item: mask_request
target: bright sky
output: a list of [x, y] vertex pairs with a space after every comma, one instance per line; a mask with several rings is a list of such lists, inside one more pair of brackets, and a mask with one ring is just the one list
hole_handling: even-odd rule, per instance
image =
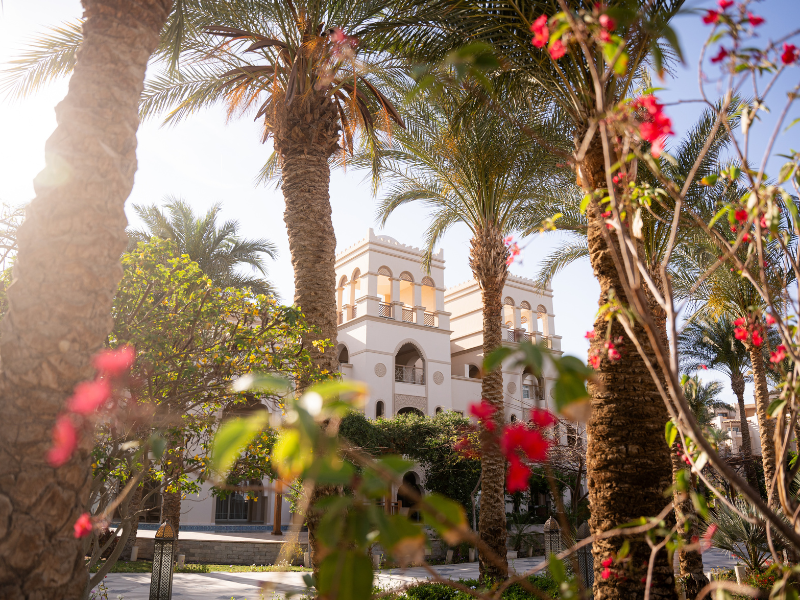
[[[133, 203], [153, 204], [169, 194], [183, 197], [201, 212], [217, 201], [223, 203], [223, 218], [239, 220], [242, 236], [267, 238], [278, 245], [281, 257], [270, 266], [270, 275], [286, 303], [292, 301], [293, 279], [286, 231], [283, 221], [284, 201], [276, 187], [256, 187], [254, 179], [272, 150], [259, 142], [260, 128], [248, 118], [227, 123], [221, 106], [197, 114], [175, 128], [161, 128], [158, 121], [145, 122], [139, 130], [138, 164], [134, 188], [128, 203], [128, 218], [137, 223], [130, 207]], [[16, 205], [33, 199], [32, 179], [44, 167], [44, 143], [56, 126], [53, 108], [66, 93], [66, 81], [60, 81], [24, 102], [0, 101], [0, 200]], [[348, 246], [365, 236], [369, 226], [406, 244], [421, 245], [427, 214], [421, 207], [407, 207], [396, 212], [383, 231], [374, 222], [375, 201], [363, 173], [352, 171], [333, 173], [331, 187], [333, 219], [339, 249]], [[585, 359], [588, 346], [583, 335], [592, 326], [599, 290], [587, 260], [572, 266], [554, 280], [556, 333], [563, 337], [562, 349]], [[0, 9], [0, 66], [15, 55], [27, 40], [47, 26], [78, 18], [82, 12], [79, 0], [5, 0]], [[698, 98], [696, 60], [707, 33], [696, 14], [678, 17], [675, 22], [688, 64], [679, 68], [676, 78], [659, 84], [668, 89], [660, 94], [667, 100]], [[447, 287], [472, 278], [468, 265], [469, 231], [460, 225], [444, 237]], [[754, 9], [766, 18], [771, 36], [781, 35], [800, 22], [800, 0], [768, 0]], [[558, 243], [558, 233], [529, 241], [522, 260], [511, 267], [514, 274], [532, 278], [540, 259]], [[694, 122], [698, 109], [696, 104], [681, 104], [668, 107], [678, 137]], [[686, 2], [691, 7], [712, 7], [716, 2]], [[716, 89], [712, 81], [706, 90], [712, 95]], [[726, 391], [726, 401], [733, 401], [733, 395]], [[752, 391], [748, 389], [747, 401], [752, 403]], [[754, 140], [763, 147], [765, 138]]]

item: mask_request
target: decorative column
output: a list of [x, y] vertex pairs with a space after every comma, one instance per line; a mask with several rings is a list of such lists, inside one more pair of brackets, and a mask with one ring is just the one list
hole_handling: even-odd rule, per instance
[[357, 312], [358, 316], [368, 315], [375, 316], [379, 315], [378, 309], [379, 299], [377, 290], [378, 284], [378, 277], [376, 273], [368, 272], [360, 277], [367, 280], [366, 289], [366, 294], [357, 300]]
[[422, 285], [416, 282], [413, 285], [413, 308], [415, 315], [415, 322], [420, 325], [424, 325], [424, 313], [426, 308], [422, 304]]
[[391, 295], [390, 302], [392, 306], [392, 315], [395, 321], [403, 321], [402, 309], [403, 304], [400, 298], [400, 279], [392, 278], [391, 281]]

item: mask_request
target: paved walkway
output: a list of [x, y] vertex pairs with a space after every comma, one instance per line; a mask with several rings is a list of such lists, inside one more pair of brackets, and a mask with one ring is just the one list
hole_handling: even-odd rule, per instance
[[[238, 573], [215, 572], [198, 574], [175, 573], [173, 583], [173, 599], [178, 600], [254, 600], [284, 598], [287, 592], [304, 592], [303, 572], [272, 572]], [[150, 574], [109, 574], [106, 580], [109, 600], [118, 600], [119, 595], [124, 600], [147, 600], [149, 596]], [[431, 573], [420, 567], [405, 569], [392, 569], [379, 571], [376, 576], [376, 585], [386, 589], [390, 589], [429, 579]], [[463, 579], [476, 579], [478, 575], [478, 562], [431, 567], [440, 575], [454, 580]], [[723, 567], [732, 568], [737, 562], [721, 550], [711, 549], [702, 555], [707, 569]], [[510, 568], [519, 573], [526, 572], [543, 561], [544, 557], [510, 560]]]

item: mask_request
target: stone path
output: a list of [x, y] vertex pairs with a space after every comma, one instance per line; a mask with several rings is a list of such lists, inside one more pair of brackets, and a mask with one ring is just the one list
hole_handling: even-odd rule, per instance
[[[287, 592], [302, 592], [306, 590], [302, 572], [278, 572], [232, 573], [217, 572], [199, 574], [175, 573], [173, 583], [173, 600], [254, 600], [284, 598]], [[150, 574], [109, 574], [106, 580], [109, 600], [118, 600], [119, 595], [124, 600], [147, 600], [149, 596]], [[400, 587], [428, 579], [432, 576], [424, 568], [390, 569], [377, 572], [376, 585], [387, 589]], [[450, 564], [431, 567], [440, 575], [454, 580], [463, 579], [476, 579], [478, 575], [478, 563]], [[732, 568], [737, 562], [719, 549], [712, 549], [703, 554], [706, 570], [719, 567]], [[544, 557], [510, 560], [510, 568], [519, 573], [526, 572], [543, 561]]]

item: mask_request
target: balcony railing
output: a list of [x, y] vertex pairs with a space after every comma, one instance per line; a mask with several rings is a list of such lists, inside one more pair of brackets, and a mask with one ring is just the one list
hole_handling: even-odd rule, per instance
[[542, 336], [541, 341], [542, 339], [542, 344], [547, 348], [552, 349], [552, 338], [547, 336]]
[[413, 309], [402, 307], [402, 319], [404, 322], [413, 323], [414, 319], [414, 313]]
[[424, 369], [425, 368], [395, 365], [395, 381], [398, 382], [408, 383], [424, 385]]
[[392, 305], [388, 303], [379, 303], [379, 316], [384, 318], [391, 319], [392, 317]]
[[357, 305], [353, 305], [352, 308], [352, 317], [350, 318], [355, 319], [357, 316]]
[[435, 326], [435, 320], [434, 322], [435, 317], [434, 313], [430, 312], [424, 312], [424, 316], [423, 321], [424, 326], [433, 327]]
[[515, 342], [516, 340], [515, 331], [512, 329], [508, 329], [507, 332], [507, 341], [510, 342]]
[[338, 324], [342, 324], [343, 322], [343, 311], [339, 311], [338, 314]]
[[521, 342], [525, 342], [530, 341], [530, 334], [526, 331], [522, 330], [517, 332], [518, 333], [518, 337], [517, 341]]

